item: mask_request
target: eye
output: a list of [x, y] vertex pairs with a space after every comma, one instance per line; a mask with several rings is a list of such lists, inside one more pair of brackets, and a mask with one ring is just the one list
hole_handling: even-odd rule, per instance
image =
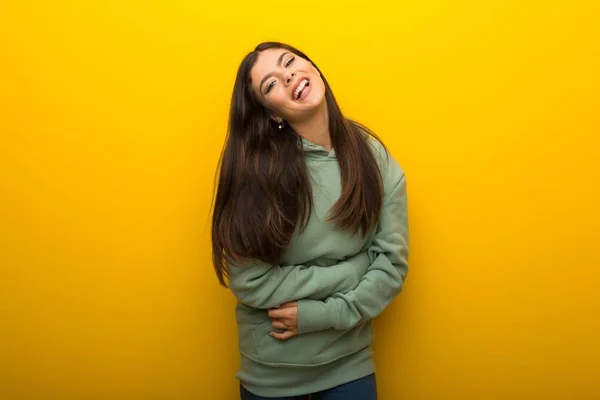
[[272, 81], [268, 84], [267, 89], [265, 92], [265, 94], [268, 94], [272, 88], [275, 84], [275, 81]]
[[296, 57], [292, 57], [286, 64], [286, 66], [285, 64], [286, 68], [288, 67], [294, 62], [295, 58]]

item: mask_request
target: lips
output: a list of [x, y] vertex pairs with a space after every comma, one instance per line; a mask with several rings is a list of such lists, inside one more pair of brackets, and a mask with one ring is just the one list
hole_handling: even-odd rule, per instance
[[294, 87], [292, 93], [292, 98], [293, 100], [297, 100], [301, 97], [303, 92], [309, 87], [310, 80], [306, 77], [302, 77], [304, 78], [299, 79], [295, 86]]

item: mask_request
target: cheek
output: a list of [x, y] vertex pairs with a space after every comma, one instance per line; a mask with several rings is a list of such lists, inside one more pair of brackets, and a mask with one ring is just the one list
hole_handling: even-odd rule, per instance
[[321, 78], [320, 80], [319, 78], [318, 85], [319, 89], [319, 93], [321, 93], [324, 97], [326, 90], [325, 85]]
[[287, 94], [281, 91], [276, 91], [278, 92], [273, 93], [270, 99], [269, 100], [270, 106], [275, 109], [279, 109], [283, 106], [284, 106], [287, 101]]

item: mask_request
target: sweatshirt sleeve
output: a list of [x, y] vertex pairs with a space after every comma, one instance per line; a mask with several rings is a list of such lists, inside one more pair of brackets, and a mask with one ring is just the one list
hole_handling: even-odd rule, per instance
[[260, 309], [266, 309], [278, 306], [284, 303], [300, 299], [309, 299], [320, 300], [338, 292], [345, 292], [356, 287], [366, 272], [370, 264], [368, 252], [364, 251], [332, 266], [324, 267], [313, 265], [309, 266], [303, 265], [275, 266], [260, 262], [250, 264], [246, 266], [228, 265], [228, 279], [231, 290], [241, 303]]
[[[401, 291], [408, 271], [408, 227], [406, 185], [404, 172], [391, 156], [384, 181], [384, 201], [380, 218], [373, 241], [367, 251], [372, 263], [356, 287], [346, 292], [341, 291], [330, 296], [323, 300], [313, 299], [301, 299], [298, 304], [298, 330], [300, 334], [331, 328], [342, 330], [350, 329], [360, 323], [374, 318], [382, 312]], [[385, 191], [385, 184], [390, 189]]]

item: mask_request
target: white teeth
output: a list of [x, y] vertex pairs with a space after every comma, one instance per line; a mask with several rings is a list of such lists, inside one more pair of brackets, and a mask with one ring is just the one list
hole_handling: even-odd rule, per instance
[[307, 79], [303, 79], [303, 80], [298, 86], [294, 93], [294, 99], [298, 99], [298, 97], [303, 88], [308, 84], [308, 80]]

